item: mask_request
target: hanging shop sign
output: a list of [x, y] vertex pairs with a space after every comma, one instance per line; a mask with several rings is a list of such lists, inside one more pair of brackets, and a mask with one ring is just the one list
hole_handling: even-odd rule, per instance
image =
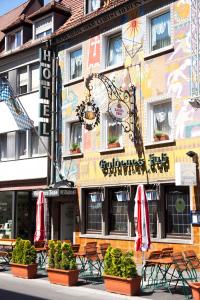
[[196, 163], [175, 163], [175, 184], [178, 186], [188, 186], [192, 185], [196, 186], [197, 184]]
[[50, 132], [51, 128], [50, 123], [51, 113], [52, 85], [52, 52], [53, 51], [41, 48], [39, 49], [40, 53], [40, 56], [39, 54], [40, 60], [40, 98], [44, 100], [43, 101], [39, 106], [39, 117], [45, 119], [45, 122], [40, 122], [39, 125], [39, 135], [42, 136], [50, 136]]
[[154, 154], [150, 154], [149, 156], [148, 163], [146, 163], [144, 159], [136, 159], [120, 160], [114, 157], [111, 161], [101, 160], [99, 164], [100, 167], [105, 176], [120, 175], [121, 175], [144, 174], [145, 172], [152, 173], [158, 172], [162, 173], [163, 172], [167, 172], [169, 169], [169, 158], [166, 153], [162, 153], [161, 156], [155, 156]]
[[[65, 196], [70, 195], [68, 196], [76, 195], [77, 191], [76, 189], [45, 189], [47, 190], [42, 190], [44, 194], [45, 197], [51, 197], [49, 198], [54, 197]], [[32, 193], [33, 198], [34, 197], [38, 197], [40, 191], [38, 190], [34, 191]]]
[[116, 101], [111, 102], [109, 106], [109, 110], [110, 112], [114, 117], [117, 120], [121, 122], [129, 116], [129, 109], [127, 105], [121, 101], [120, 102], [116, 100]]

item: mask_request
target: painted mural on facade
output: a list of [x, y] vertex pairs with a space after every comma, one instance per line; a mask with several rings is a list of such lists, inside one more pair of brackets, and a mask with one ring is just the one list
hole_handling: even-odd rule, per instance
[[[169, 4], [173, 7], [172, 14], [173, 26], [172, 30], [174, 50], [173, 48], [167, 53], [153, 57], [147, 57], [146, 52], [146, 25], [145, 16], [142, 11], [137, 11], [137, 15], [129, 14], [121, 19], [122, 33], [122, 44], [125, 67], [128, 71], [130, 82], [136, 86], [137, 90], [137, 100], [140, 106], [140, 117], [142, 123], [144, 104], [148, 102], [148, 99], [153, 99], [163, 95], [172, 100], [174, 129], [174, 135], [176, 139], [192, 138], [200, 135], [200, 110], [195, 110], [188, 102], [191, 96], [191, 69], [190, 24], [190, 0], [180, 0], [175, 3]], [[83, 56], [84, 78], [89, 74], [102, 71], [101, 60], [102, 40], [99, 35], [91, 38], [84, 42], [88, 50]], [[63, 89], [62, 95], [63, 111], [63, 124], [70, 120], [78, 103], [83, 102], [84, 90], [84, 82], [73, 85], [67, 86]], [[81, 164], [81, 173], [86, 167], [86, 161], [90, 152], [98, 152], [97, 158], [92, 158], [93, 161], [99, 159], [99, 152], [102, 146], [101, 139], [101, 125], [100, 125], [92, 131], [83, 130], [84, 134], [83, 140], [84, 146], [84, 163]], [[93, 82], [93, 96], [97, 105], [105, 112], [107, 108], [108, 100], [106, 88], [103, 83], [96, 79]], [[116, 70], [105, 74], [113, 81], [117, 87], [123, 86], [124, 74], [124, 70]], [[64, 69], [64, 55], [60, 55], [62, 69]], [[88, 164], [94, 164], [97, 176], [98, 174], [96, 163], [89, 161]], [[135, 152], [134, 145], [130, 146], [130, 151]], [[125, 142], [130, 144], [128, 137], [125, 137]]]

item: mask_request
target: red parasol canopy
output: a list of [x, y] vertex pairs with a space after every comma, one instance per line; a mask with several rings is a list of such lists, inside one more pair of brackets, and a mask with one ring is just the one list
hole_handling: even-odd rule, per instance
[[149, 215], [148, 204], [146, 196], [146, 193], [143, 185], [141, 184], [142, 185], [138, 185], [136, 194], [135, 198], [135, 202], [134, 215], [136, 229], [135, 227], [136, 234], [135, 249], [137, 251], [147, 251], [150, 247], [151, 242], [150, 237]]
[[45, 219], [44, 212], [45, 199], [44, 194], [42, 191], [40, 191], [37, 199], [36, 208], [36, 230], [34, 236], [34, 242], [42, 241], [46, 240]]

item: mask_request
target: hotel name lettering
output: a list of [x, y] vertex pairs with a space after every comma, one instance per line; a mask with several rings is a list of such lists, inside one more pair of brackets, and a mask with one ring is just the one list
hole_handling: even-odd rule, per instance
[[51, 50], [44, 49], [40, 48], [40, 98], [42, 102], [39, 107], [39, 117], [45, 119], [45, 121], [39, 123], [39, 135], [42, 136], [50, 136], [50, 128], [51, 110], [52, 80], [52, 54]]
[[148, 160], [146, 164], [144, 159], [140, 158], [137, 160], [135, 159], [121, 160], [113, 158], [112, 161], [109, 161], [101, 160], [99, 164], [100, 167], [105, 176], [129, 175], [136, 174], [143, 174], [147, 172], [150, 173], [160, 173], [167, 172], [169, 169], [169, 158], [166, 153], [161, 153], [161, 156], [155, 156], [154, 154], [150, 154]]

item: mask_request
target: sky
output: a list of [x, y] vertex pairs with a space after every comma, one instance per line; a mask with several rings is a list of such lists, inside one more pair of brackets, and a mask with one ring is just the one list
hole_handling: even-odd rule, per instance
[[[26, 2], [26, 0], [0, 0], [0, 15], [2, 15], [6, 13], [10, 10], [13, 9], [18, 6], [21, 5], [21, 4]], [[48, 0], [43, 1], [46, 3], [47, 3], [50, 1]]]

